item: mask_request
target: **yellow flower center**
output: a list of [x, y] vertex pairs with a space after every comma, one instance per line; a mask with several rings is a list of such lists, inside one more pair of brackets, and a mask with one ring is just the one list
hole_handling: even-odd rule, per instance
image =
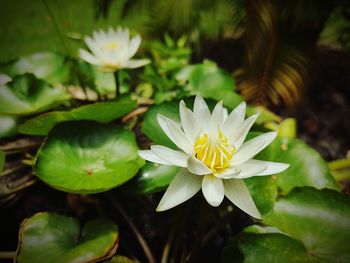
[[219, 129], [217, 133], [210, 136], [206, 133], [205, 133], [196, 140], [194, 147], [195, 157], [203, 162], [208, 168], [214, 172], [221, 169], [228, 167], [230, 161], [235, 150], [233, 146], [229, 144], [226, 136], [225, 136]]
[[117, 48], [118, 48], [119, 44], [118, 46], [118, 43], [114, 42], [108, 42], [104, 44], [104, 48], [109, 50], [113, 50]]

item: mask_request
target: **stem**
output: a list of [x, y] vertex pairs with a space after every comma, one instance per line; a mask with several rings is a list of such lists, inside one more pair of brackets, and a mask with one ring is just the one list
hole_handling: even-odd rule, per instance
[[11, 259], [15, 258], [16, 254], [16, 251], [0, 251], [0, 259]]
[[116, 85], [116, 94], [115, 92], [116, 98], [118, 97], [120, 92], [119, 91], [119, 71], [115, 71], [114, 73]]
[[198, 262], [198, 258], [201, 247], [203, 235], [204, 235], [205, 228], [208, 217], [208, 209], [209, 207], [205, 200], [203, 200], [199, 218], [201, 219], [199, 225], [197, 233], [197, 235], [194, 246], [193, 245], [192, 252], [189, 254], [188, 259], [189, 257], [189, 262]]
[[150, 249], [147, 243], [144, 238], [130, 218], [124, 209], [114, 197], [110, 194], [108, 194], [108, 196], [114, 206], [118, 211], [125, 221], [129, 226], [139, 242], [143, 250], [145, 255], [150, 263], [154, 263], [156, 262], [155, 258]]

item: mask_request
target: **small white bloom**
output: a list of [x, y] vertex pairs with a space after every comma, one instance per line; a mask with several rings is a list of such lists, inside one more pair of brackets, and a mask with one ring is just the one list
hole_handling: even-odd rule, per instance
[[93, 32], [93, 37], [85, 37], [85, 42], [91, 52], [91, 53], [86, 50], [82, 49], [79, 50], [79, 56], [84, 60], [91, 64], [101, 67], [102, 70], [111, 72], [123, 68], [135, 68], [143, 66], [151, 61], [147, 59], [131, 59], [137, 51], [141, 43], [141, 39], [140, 35], [136, 35], [130, 41], [129, 36], [129, 30], [118, 27], [115, 31], [112, 27], [107, 31], [102, 30]]
[[247, 187], [242, 179], [254, 176], [264, 176], [279, 173], [289, 168], [288, 164], [251, 159], [273, 141], [277, 134], [276, 132], [269, 132], [256, 137], [244, 143], [244, 141], [257, 116], [255, 115], [245, 119], [246, 104], [243, 102], [229, 114], [220, 101], [215, 107], [212, 114], [202, 97], [198, 96], [195, 99], [193, 112], [186, 107], [184, 102], [180, 101], [180, 110], [181, 126], [162, 115], [158, 113], [158, 121], [161, 127], [167, 135], [177, 146], [181, 150], [175, 150], [159, 145], [153, 145], [150, 150], [139, 150], [139, 155], [146, 160], [165, 165], [174, 165], [184, 168], [175, 176], [157, 207], [157, 211], [163, 211], [171, 208], [191, 198], [201, 189], [206, 200], [211, 206], [219, 206], [223, 200], [225, 196], [234, 204], [248, 214], [256, 218], [262, 218]]

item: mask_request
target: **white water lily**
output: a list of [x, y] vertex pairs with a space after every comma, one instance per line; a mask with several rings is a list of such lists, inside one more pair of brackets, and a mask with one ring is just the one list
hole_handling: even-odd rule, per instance
[[137, 51], [141, 43], [141, 39], [140, 35], [136, 35], [131, 39], [129, 39], [129, 30], [118, 27], [115, 31], [112, 27], [107, 31], [102, 30], [93, 32], [93, 37], [85, 37], [85, 42], [91, 52], [83, 49], [79, 49], [79, 56], [84, 60], [91, 64], [98, 66], [104, 71], [115, 71], [122, 68], [137, 68], [145, 65], [151, 62], [147, 59], [131, 59]]
[[175, 150], [159, 145], [153, 145], [150, 150], [139, 150], [139, 155], [146, 160], [163, 165], [172, 165], [183, 167], [171, 182], [158, 206], [156, 211], [164, 211], [190, 199], [201, 189], [206, 200], [211, 206], [219, 206], [223, 200], [225, 196], [234, 204], [248, 214], [256, 218], [262, 218], [243, 179], [255, 176], [264, 176], [279, 173], [289, 168], [288, 164], [251, 159], [273, 141], [277, 134], [276, 132], [265, 133], [245, 142], [245, 138], [256, 119], [257, 114], [245, 119], [246, 104], [243, 102], [229, 114], [221, 102], [217, 103], [212, 114], [202, 97], [198, 96], [195, 99], [193, 112], [187, 108], [184, 102], [180, 102], [180, 111], [181, 125], [158, 113], [158, 122], [163, 130], [180, 150]]

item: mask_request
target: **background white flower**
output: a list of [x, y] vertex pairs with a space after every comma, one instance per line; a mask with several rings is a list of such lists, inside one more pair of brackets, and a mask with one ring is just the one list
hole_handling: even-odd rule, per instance
[[140, 35], [136, 35], [130, 41], [129, 36], [129, 30], [118, 27], [115, 31], [112, 27], [107, 31], [102, 30], [93, 32], [93, 37], [85, 37], [85, 42], [91, 52], [91, 53], [86, 50], [82, 49], [79, 50], [79, 56], [84, 60], [91, 64], [101, 67], [102, 70], [107, 71], [115, 71], [122, 68], [135, 68], [143, 66], [151, 61], [147, 59], [131, 59], [137, 51], [141, 43], [141, 39]]
[[225, 196], [235, 205], [250, 215], [256, 218], [262, 218], [256, 207], [249, 191], [242, 179], [254, 176], [264, 176], [279, 173], [288, 168], [288, 164], [264, 161], [252, 159], [255, 155], [265, 148], [276, 136], [277, 132], [269, 132], [258, 136], [248, 141], [244, 142], [249, 131], [256, 119], [257, 114], [245, 119], [246, 104], [243, 102], [228, 115], [227, 109], [223, 108], [221, 101], [216, 105], [212, 114], [202, 97], [198, 96], [195, 99], [193, 112], [186, 107], [184, 102], [180, 101], [180, 110], [181, 126], [162, 115], [158, 114], [158, 121], [161, 127], [167, 135], [177, 146], [181, 150], [175, 150], [159, 145], [153, 145], [150, 150], [139, 150], [139, 155], [146, 160], [165, 165], [173, 165], [185, 168], [175, 176], [157, 207], [157, 211], [164, 211], [184, 202], [193, 196], [202, 188], [203, 195], [209, 204], [213, 206], [219, 206], [223, 200]]

